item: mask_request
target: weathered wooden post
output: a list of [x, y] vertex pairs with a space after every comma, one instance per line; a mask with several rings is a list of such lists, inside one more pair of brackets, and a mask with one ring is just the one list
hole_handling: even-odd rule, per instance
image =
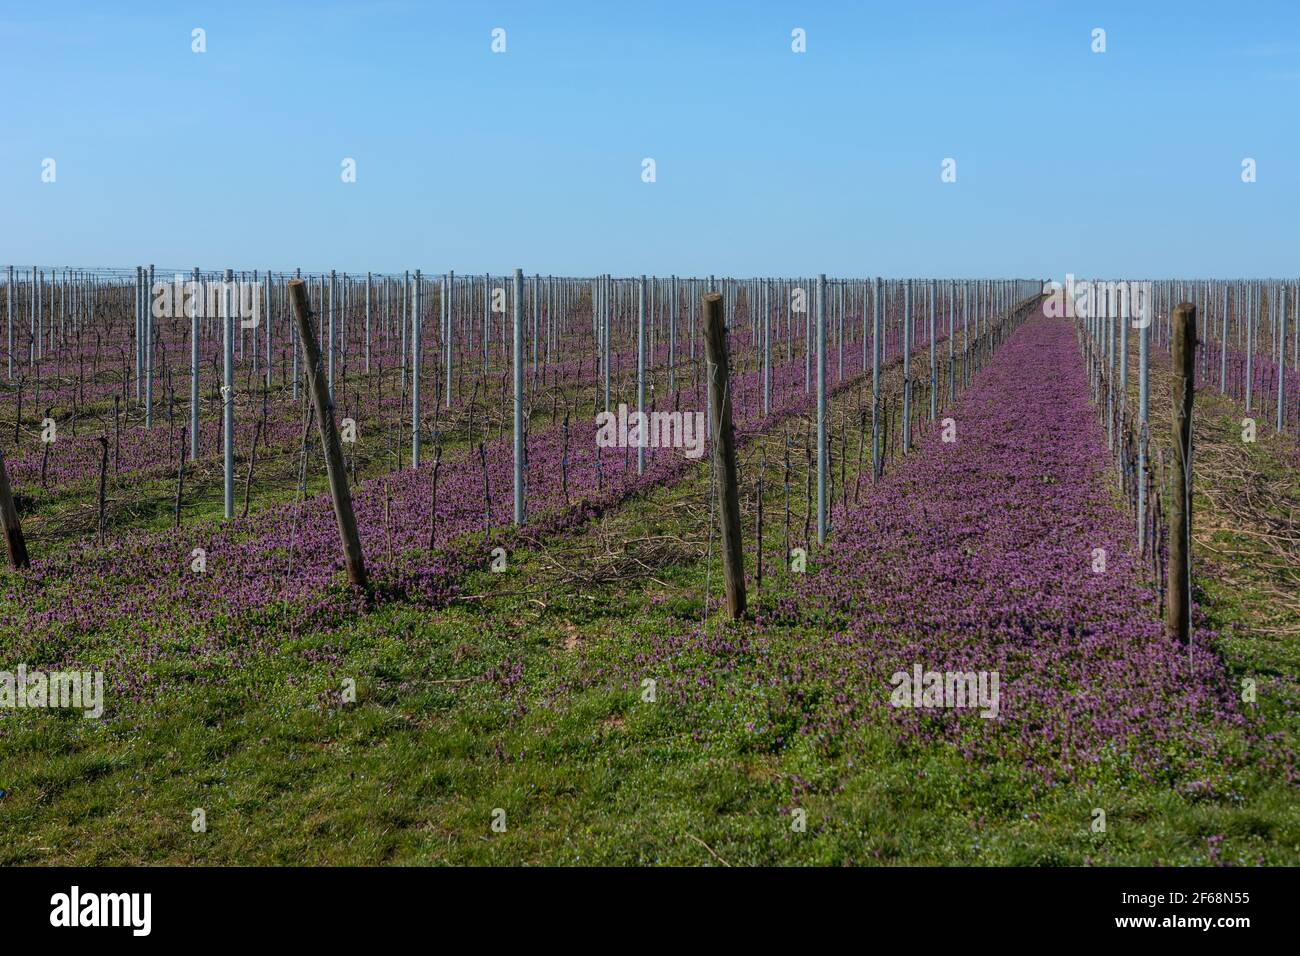
[[30, 561], [13, 497], [2, 452], [0, 455], [0, 522], [3, 526], [10, 562], [14, 568], [29, 568]]
[[720, 293], [710, 292], [703, 297], [704, 334], [708, 367], [708, 388], [712, 421], [714, 462], [719, 481], [719, 502], [724, 580], [729, 613], [734, 620], [742, 617], [746, 610], [746, 597], [738, 490], [729, 377], [728, 353], [723, 313], [723, 300]]
[[1172, 355], [1174, 376], [1173, 387], [1173, 444], [1168, 564], [1168, 582], [1167, 635], [1183, 643], [1190, 641], [1190, 584], [1192, 501], [1192, 415], [1193, 411], [1196, 333], [1196, 310], [1194, 305], [1184, 302], [1174, 309]]
[[[107, 435], [103, 435], [98, 438], [101, 446], [101, 460], [98, 490], [98, 511], [97, 532], [100, 545], [104, 544], [106, 529], [106, 484], [109, 456]], [[179, 503], [179, 490], [178, 492], [178, 505]]]
[[310, 305], [303, 280], [296, 278], [289, 282], [288, 289], [303, 351], [306, 371], [326, 460], [328, 481], [345, 558], [349, 581], [358, 588], [366, 587], [366, 573], [363, 555], [350, 495], [339, 437], [334, 418], [334, 408], [327, 382], [321, 375], [320, 350], [316, 336], [312, 334]]

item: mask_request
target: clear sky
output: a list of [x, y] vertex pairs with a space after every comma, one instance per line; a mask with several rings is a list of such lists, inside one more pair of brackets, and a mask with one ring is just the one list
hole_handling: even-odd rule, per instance
[[[635, 274], [1009, 276], [1292, 276], [1300, 272], [1300, 5], [1293, 1], [915, 2], [458, 2], [78, 2], [0, 3], [0, 264], [401, 270]], [[956, 159], [957, 182], [940, 182], [943, 159]], [[1242, 159], [1256, 160], [1257, 182], [1242, 183]], [[191, 52], [193, 28], [206, 30], [206, 53]], [[493, 28], [505, 29], [505, 53], [491, 52]], [[793, 29], [806, 30], [806, 53], [792, 52]], [[656, 182], [642, 182], [642, 159], [655, 159]], [[341, 182], [346, 157], [356, 160], [356, 183]], [[1105, 29], [1106, 52], [1093, 53], [1092, 30]], [[55, 159], [56, 182], [41, 182], [44, 159]]]

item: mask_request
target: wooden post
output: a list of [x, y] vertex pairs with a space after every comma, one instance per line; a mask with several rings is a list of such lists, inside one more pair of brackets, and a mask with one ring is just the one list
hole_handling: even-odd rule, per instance
[[712, 292], [703, 296], [704, 332], [709, 372], [708, 381], [712, 421], [714, 461], [719, 480], [719, 503], [725, 588], [730, 616], [736, 620], [745, 614], [746, 598], [734, 437], [733, 431], [727, 344], [721, 293]]
[[431, 495], [432, 499], [429, 541], [429, 551], [433, 552], [436, 542], [437, 512], [437, 488], [442, 456], [442, 446], [437, 434], [435, 426], [434, 438], [435, 446], [434, 462], [432, 472], [432, 486]]
[[12, 492], [2, 452], [0, 454], [0, 522], [3, 526], [10, 562], [14, 568], [29, 568], [30, 561], [13, 498]]
[[1172, 355], [1174, 375], [1173, 390], [1173, 462], [1171, 480], [1168, 564], [1168, 601], [1166, 627], [1168, 636], [1183, 643], [1189, 642], [1190, 626], [1191, 498], [1192, 470], [1192, 421], [1196, 332], [1196, 308], [1191, 303], [1181, 303], [1174, 309]]
[[328, 480], [350, 583], [359, 588], [366, 587], [366, 570], [348, 485], [339, 436], [335, 422], [333, 404], [327, 383], [321, 374], [319, 344], [311, 326], [311, 313], [304, 280], [293, 279], [288, 286], [300, 340], [302, 344], [306, 371], [312, 394], [314, 409], [326, 458]]
[[[181, 522], [181, 508], [184, 484], [185, 466], [186, 426], [182, 426], [182, 431], [180, 443], [178, 473], [178, 482], [174, 510], [174, 525], [179, 529]], [[100, 437], [103, 444], [103, 458], [100, 481], [101, 517], [101, 544], [103, 533], [103, 494], [107, 468], [107, 437]]]
[[106, 481], [108, 465], [108, 442], [106, 434], [98, 437], [101, 447], [101, 464], [98, 491], [98, 539], [101, 546], [104, 542], [106, 531]]
[[[256, 453], [262, 427], [262, 419], [257, 420], [252, 444], [248, 469], [246, 473], [244, 500], [242, 517], [247, 518], [250, 506], [251, 484], [256, 462]], [[177, 517], [179, 523], [179, 488], [178, 486]], [[343, 473], [346, 479], [346, 470], [344, 466]]]

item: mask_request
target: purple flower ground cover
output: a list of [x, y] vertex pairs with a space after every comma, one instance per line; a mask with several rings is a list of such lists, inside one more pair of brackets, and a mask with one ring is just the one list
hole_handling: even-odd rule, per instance
[[[1109, 458], [1088, 394], [1073, 328], [1064, 321], [1035, 317], [1015, 334], [971, 388], [956, 415], [957, 442], [943, 443], [937, 429], [923, 439], [920, 455], [880, 484], [862, 506], [840, 519], [841, 532], [802, 594], [802, 603], [847, 623], [832, 639], [848, 643], [866, 679], [879, 685], [863, 698], [887, 713], [907, 738], [951, 740], [965, 756], [1020, 760], [1029, 769], [1070, 777], [1108, 759], [1157, 776], [1178, 759], [1200, 760], [1222, 751], [1220, 731], [1242, 723], [1224, 673], [1203, 632], [1195, 635], [1191, 652], [1167, 640], [1133, 550], [1131, 526], [1108, 484]], [[1000, 715], [989, 721], [972, 709], [907, 709], [888, 705], [888, 677], [917, 663], [936, 671], [997, 671], [1000, 676]], [[1094, 572], [1094, 549], [1106, 550], [1105, 572]]]
[[[701, 535], [708, 471], [675, 455], [647, 462], [647, 499], [628, 501], [625, 491], [643, 487], [611, 448], [600, 492], [592, 491], [590, 434], [574, 430], [570, 457], [572, 507], [555, 483], [556, 434], [530, 436], [538, 520], [512, 549], [510, 573], [461, 581], [473, 591], [499, 589], [492, 601], [444, 605], [433, 582], [407, 581], [405, 598], [345, 608], [337, 571], [312, 583], [285, 574], [287, 538], [276, 529], [310, 516], [325, 524], [321, 543], [291, 535], [297, 567], [311, 553], [336, 554], [326, 503], [270, 510], [222, 529], [205, 526], [140, 538], [111, 559], [93, 548], [65, 568], [43, 563], [38, 586], [10, 577], [13, 644], [27, 662], [100, 654], [106, 685], [106, 721], [54, 720], [31, 711], [0, 715], [12, 819], [1, 860], [195, 863], [704, 863], [706, 848], [682, 836], [684, 828], [733, 865], [758, 863], [1289, 863], [1296, 845], [1287, 763], [1255, 766], [1261, 734], [1254, 709], [1231, 704], [1233, 686], [1208, 652], [1197, 659], [1209, 669], [1186, 680], [1181, 650], [1157, 657], [1164, 666], [1145, 676], [1138, 667], [1161, 638], [1147, 591], [1128, 577], [1098, 588], [1091, 577], [1091, 547], [1109, 547], [1108, 574], [1124, 570], [1129, 523], [1111, 491], [1111, 471], [1068, 328], [1032, 319], [979, 376], [961, 404], [944, 410], [958, 425], [958, 444], [927, 436], [862, 503], [837, 513], [830, 545], [813, 553], [809, 576], [786, 575], [770, 548], [759, 621], [702, 629], [699, 595], [720, 590], [714, 561], [694, 560], [689, 552], [651, 576], [623, 577], [584, 593], [549, 587], [532, 534], [566, 536], [592, 509], [623, 504], [601, 534], [640, 533], [641, 528]], [[469, 458], [463, 490], [439, 498], [438, 550], [428, 553], [428, 468], [387, 477], [392, 492], [392, 559], [384, 536], [383, 486], [364, 482], [367, 557], [385, 590], [460, 554], [441, 523], [465, 528], [482, 559], [477, 459]], [[990, 722], [969, 711], [897, 711], [888, 706], [891, 672], [921, 662], [927, 669], [1002, 667], [1000, 718]], [[185, 546], [214, 535], [202, 591], [184, 574]], [[759, 415], [756, 388], [738, 389], [741, 438], [769, 429]], [[512, 842], [481, 839], [488, 808], [506, 808]], [[190, 838], [189, 808], [203, 805], [218, 824], [203, 842]], [[494, 492], [493, 543], [508, 540], [508, 497]], [[808, 408], [797, 362], [780, 412]], [[492, 446], [488, 456], [493, 488], [508, 480], [508, 454]], [[1091, 807], [1104, 807], [1115, 824], [1108, 838], [1087, 832]], [[357, 706], [340, 702], [340, 678], [357, 678]], [[780, 549], [779, 512], [769, 509], [767, 541]], [[807, 808], [804, 835], [791, 834], [791, 807]], [[441, 487], [461, 489], [445, 460]], [[642, 681], [654, 678], [658, 699], [647, 704]]]
[[[738, 719], [755, 749], [781, 750], [799, 741], [820, 750], [838, 750], [859, 726], [888, 724], [902, 747], [948, 746], [969, 762], [1019, 769], [1036, 789], [1082, 780], [1127, 779], [1167, 782], [1190, 794], [1211, 794], [1224, 772], [1249, 760], [1295, 783], [1294, 755], [1252, 735], [1207, 631], [1196, 631], [1191, 652], [1165, 639], [1152, 592], [1133, 549], [1131, 523], [1112, 484], [1112, 466], [1088, 391], [1072, 325], [1036, 314], [1020, 327], [979, 375], [953, 411], [958, 440], [945, 444], [938, 424], [921, 437], [917, 448], [856, 505], [835, 514], [834, 535], [800, 586], [747, 633], [729, 629], [655, 636], [631, 664], [635, 672], [666, 674], [663, 693], [685, 707], [693, 703], [712, 711], [717, 732], [734, 734]], [[919, 664], [927, 671], [998, 672], [1001, 702], [995, 719], [981, 718], [979, 709], [892, 707], [890, 676]], [[1093, 572], [1094, 548], [1106, 550], [1105, 572]]]
[[[328, 632], [365, 612], [374, 601], [343, 584], [337, 530], [329, 497], [324, 494], [232, 522], [122, 535], [102, 545], [85, 540], [57, 557], [37, 558], [30, 573], [10, 578], [4, 597], [16, 613], [4, 632], [32, 637], [42, 659], [72, 670], [111, 648], [106, 680], [110, 690], [136, 697], [166, 689], [147, 665], [173, 660], [183, 667], [212, 665], [210, 680], [219, 681], [223, 666], [240, 666], [278, 651], [284, 641], [309, 632]], [[486, 541], [483, 467], [476, 450], [451, 458], [440, 467], [434, 548], [429, 545], [433, 485], [431, 463], [363, 482], [351, 492], [362, 543], [378, 600], [396, 599], [430, 609], [443, 607], [458, 594], [460, 577], [475, 567], [484, 567], [492, 546], [516, 547], [522, 534], [511, 527], [512, 447], [508, 434], [485, 443], [491, 531]], [[635, 450], [617, 447], [597, 452], [594, 421], [584, 416], [574, 421], [566, 444], [557, 425], [532, 433], [527, 443], [529, 521], [523, 535], [546, 534], [577, 527], [641, 491], [678, 480], [698, 463], [675, 448], [647, 449], [645, 474], [637, 475]], [[762, 414], [759, 370], [736, 376], [735, 428], [742, 443], [812, 403], [802, 389], [802, 362], [784, 362], [772, 370], [774, 404], [770, 415]], [[195, 568], [201, 550], [203, 571]]]

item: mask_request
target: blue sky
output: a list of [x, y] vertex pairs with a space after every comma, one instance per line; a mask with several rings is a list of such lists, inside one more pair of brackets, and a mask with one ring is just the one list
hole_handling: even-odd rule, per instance
[[[428, 3], [5, 3], [0, 6], [0, 264], [397, 270], [632, 274], [1024, 276], [1274, 276], [1300, 273], [1300, 8], [1291, 2], [960, 2]], [[944, 158], [957, 159], [957, 183], [939, 181]], [[206, 29], [207, 53], [191, 53], [192, 28]], [[357, 183], [340, 182], [343, 158], [357, 160]], [[1258, 182], [1241, 182], [1242, 158], [1256, 159]], [[41, 161], [56, 159], [57, 182], [41, 183]], [[1106, 29], [1106, 53], [1091, 52], [1092, 28]], [[490, 52], [494, 27], [506, 29], [506, 53]], [[791, 52], [793, 28], [806, 30], [807, 53]], [[644, 157], [655, 159], [657, 182], [641, 182]]]

